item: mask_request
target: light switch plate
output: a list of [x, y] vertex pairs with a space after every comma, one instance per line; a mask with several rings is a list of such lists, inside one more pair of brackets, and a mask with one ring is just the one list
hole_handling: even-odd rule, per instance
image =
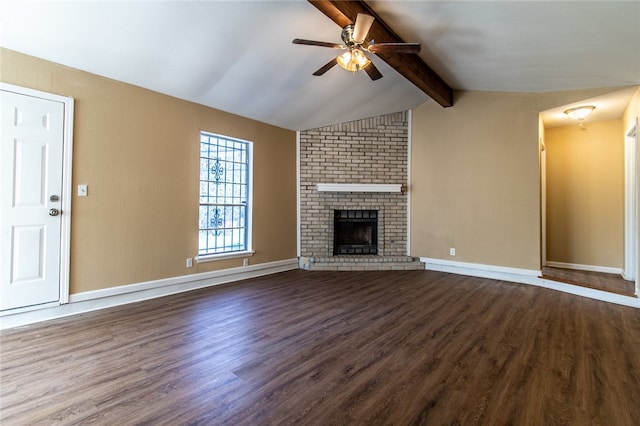
[[83, 184], [79, 184], [81, 185], [78, 185], [78, 196], [80, 197], [84, 197], [88, 196], [88, 189], [87, 185]]

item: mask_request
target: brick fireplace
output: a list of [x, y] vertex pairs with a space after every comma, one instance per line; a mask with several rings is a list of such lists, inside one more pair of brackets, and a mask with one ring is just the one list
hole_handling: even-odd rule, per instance
[[[407, 202], [408, 120], [406, 111], [304, 131], [300, 132], [300, 240], [301, 255], [299, 262], [302, 269], [331, 270], [424, 269], [424, 265], [417, 260], [407, 256]], [[375, 244], [365, 244], [376, 248], [368, 253], [345, 253], [334, 250], [336, 211], [359, 211], [376, 212], [376, 228], [370, 230], [368, 235], [376, 239]]]

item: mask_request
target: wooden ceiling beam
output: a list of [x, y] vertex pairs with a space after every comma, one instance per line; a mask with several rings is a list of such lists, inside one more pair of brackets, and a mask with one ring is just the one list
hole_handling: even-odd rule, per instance
[[[449, 107], [453, 105], [453, 89], [416, 54], [388, 54], [379, 53], [377, 55], [406, 78], [443, 107]], [[354, 1], [307, 0], [342, 28], [349, 24], [353, 24], [358, 13], [363, 13], [373, 16], [375, 20], [369, 32], [367, 39], [374, 39], [376, 43], [405, 42], [363, 1], [358, 0]]]

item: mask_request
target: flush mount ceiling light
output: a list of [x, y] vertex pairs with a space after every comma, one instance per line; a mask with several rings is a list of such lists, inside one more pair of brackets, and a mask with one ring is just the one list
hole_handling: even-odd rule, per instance
[[584, 120], [595, 108], [595, 106], [588, 105], [590, 106], [581, 106], [568, 109], [563, 112], [573, 119], [580, 121]]

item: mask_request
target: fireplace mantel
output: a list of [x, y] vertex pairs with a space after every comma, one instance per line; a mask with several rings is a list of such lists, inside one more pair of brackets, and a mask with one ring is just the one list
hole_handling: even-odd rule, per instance
[[353, 184], [337, 183], [317, 183], [317, 192], [368, 192], [391, 193], [402, 193], [402, 184], [371, 184], [357, 183]]

